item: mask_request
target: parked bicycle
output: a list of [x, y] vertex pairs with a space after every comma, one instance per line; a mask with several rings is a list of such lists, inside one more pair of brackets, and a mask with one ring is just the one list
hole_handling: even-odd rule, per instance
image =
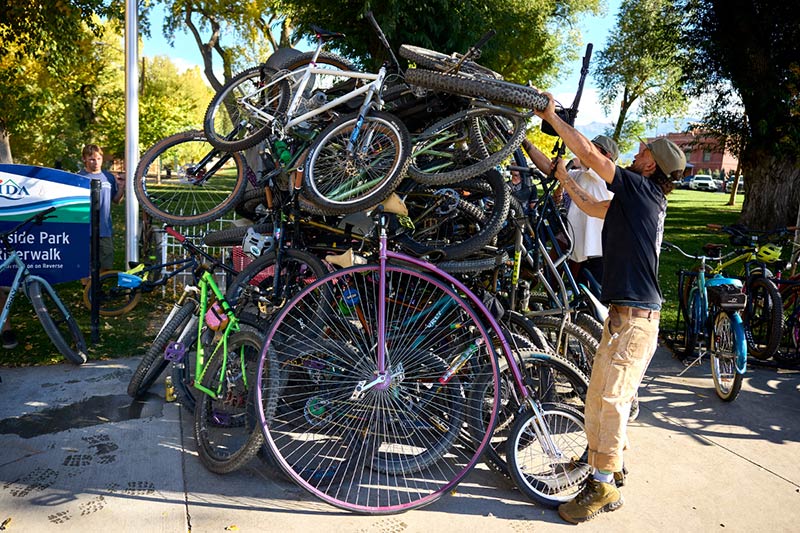
[[[716, 393], [723, 401], [733, 401], [739, 393], [747, 366], [747, 343], [741, 314], [746, 306], [746, 296], [742, 291], [743, 284], [739, 279], [727, 277], [719, 274], [706, 278], [706, 262], [710, 260], [723, 260], [736, 252], [720, 257], [719, 246], [711, 245], [704, 246], [704, 254], [697, 255], [689, 254], [674, 244], [664, 241], [663, 247], [675, 250], [686, 257], [701, 262], [698, 271], [682, 271], [678, 290], [683, 291], [688, 286], [687, 308], [681, 310], [686, 318], [684, 334], [685, 352], [690, 364], [679, 375], [683, 374], [701, 361], [703, 355], [708, 355]], [[691, 360], [696, 351], [697, 357]]]
[[4, 259], [0, 265], [0, 272], [16, 269], [6, 302], [0, 315], [0, 328], [8, 320], [13, 302], [21, 289], [30, 301], [39, 320], [56, 349], [72, 363], [80, 365], [87, 361], [87, 346], [82, 333], [76, 321], [48, 281], [42, 277], [32, 274], [23, 258], [23, 254], [14, 248], [15, 241], [12, 236], [20, 234], [27, 225], [41, 225], [57, 207], [50, 207], [31, 216], [18, 224], [13, 228], [0, 234]]

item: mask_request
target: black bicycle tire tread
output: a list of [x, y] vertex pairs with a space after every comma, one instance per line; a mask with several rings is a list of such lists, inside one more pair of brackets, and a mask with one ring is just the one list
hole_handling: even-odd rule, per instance
[[751, 296], [754, 286], [763, 286], [769, 295], [771, 303], [767, 340], [763, 348], [758, 347], [753, 341], [752, 332], [749, 325], [750, 323], [749, 316], [745, 316], [744, 324], [745, 334], [748, 346], [748, 355], [752, 355], [759, 360], [766, 360], [773, 356], [779, 347], [782, 336], [783, 322], [783, 313], [782, 298], [777, 288], [773, 282], [766, 278], [762, 277], [753, 277], [748, 281], [746, 290], [748, 301], [752, 301]]
[[[591, 350], [592, 361], [587, 362], [586, 369], [570, 360], [566, 360], [588, 375], [591, 375], [591, 366], [596, 352], [599, 347], [599, 342], [587, 331], [573, 322], [567, 321], [563, 326], [566, 333], [576, 338], [583, 348]], [[528, 317], [533, 321], [534, 325], [542, 329], [548, 329], [553, 330], [562, 327], [562, 316], [554, 315], [548, 316], [544, 316], [532, 316]], [[551, 347], [559, 357], [563, 357], [556, 347]]]
[[156, 156], [165, 150], [183, 142], [192, 141], [207, 142], [207, 138], [202, 131], [191, 130], [169, 136], [162, 139], [147, 150], [142, 156], [136, 168], [134, 179], [134, 191], [142, 208], [153, 217], [164, 222], [177, 226], [188, 226], [204, 224], [211, 221], [216, 220], [235, 208], [247, 187], [247, 180], [245, 170], [247, 165], [242, 154], [237, 152], [232, 154], [237, 170], [237, 179], [234, 191], [228, 197], [226, 201], [219, 204], [213, 209], [201, 214], [186, 216], [178, 216], [169, 214], [157, 208], [150, 200], [144, 190], [145, 173]]
[[[144, 395], [167, 367], [168, 361], [163, 358], [165, 348], [172, 336], [189, 318], [197, 310], [194, 302], [189, 300], [180, 308], [164, 326], [148, 349], [134, 372], [127, 390], [128, 395], [135, 399]], [[154, 364], [158, 364], [159, 370], [155, 372], [150, 372]], [[162, 362], [156, 362], [160, 356]]]
[[[202, 442], [202, 430], [201, 426], [204, 420], [205, 408], [211, 397], [203, 393], [202, 400], [195, 408], [194, 426], [198, 455], [202, 463], [209, 471], [219, 474], [229, 474], [241, 468], [256, 456], [263, 443], [263, 434], [257, 424], [253, 429], [249, 438], [243, 447], [226, 458], [222, 459], [211, 456]], [[243, 339], [258, 346], [263, 345], [263, 339], [256, 333], [246, 330], [233, 333], [228, 340], [229, 345], [233, 345]], [[212, 368], [208, 375], [216, 375], [216, 369]], [[258, 364], [256, 359], [253, 364]], [[258, 352], [260, 357], [260, 348]]]
[[269, 223], [263, 223], [244, 226], [232, 227], [206, 233], [203, 238], [203, 242], [206, 246], [215, 247], [228, 247], [241, 245], [244, 237], [251, 227], [256, 233], [272, 232], [273, 225]]
[[[414, 180], [427, 185], [447, 185], [480, 175], [495, 167], [512, 154], [525, 138], [526, 130], [525, 122], [517, 117], [513, 117], [516, 125], [510, 139], [503, 148], [469, 166], [450, 171], [438, 173], [427, 173], [417, 169], [413, 164], [413, 152], [410, 158], [408, 173]], [[475, 115], [481, 115], [488, 114], [486, 110], [481, 108], [473, 108], [458, 112], [435, 123], [423, 132], [422, 136], [430, 135], [438, 129], [461, 120], [469, 119], [476, 120]], [[470, 129], [474, 128], [471, 123]]]
[[[460, 54], [455, 58], [436, 51], [412, 45], [402, 44], [399, 49], [399, 55], [422, 68], [440, 71], [447, 71], [454, 67], [463, 56]], [[500, 74], [471, 60], [467, 60], [462, 63], [458, 72], [477, 77], [485, 77], [489, 79], [503, 79]], [[430, 52], [442, 56], [442, 59], [434, 57], [424, 52]]]
[[[64, 306], [65, 314], [58, 307], [59, 302], [64, 305], [54, 290], [49, 294], [56, 304], [56, 310], [49, 310], [42, 295], [41, 281], [36, 280], [29, 280], [27, 286], [27, 293], [36, 314], [43, 328], [58, 351], [73, 364], [80, 365], [87, 361], [87, 347], [83, 335], [74, 318]], [[77, 349], [72, 348], [59, 330], [50, 314], [52, 312], [59, 312], [66, 323]]]
[[491, 101], [524, 108], [541, 110], [545, 109], [548, 103], [548, 99], [544, 94], [533, 88], [505, 81], [486, 79], [473, 79], [462, 76], [421, 69], [407, 69], [406, 74], [407, 83], [429, 89], [456, 94], [486, 99]]
[[[434, 253], [441, 256], [440, 260], [453, 260], [465, 258], [479, 251], [491, 241], [500, 231], [506, 222], [511, 194], [499, 172], [491, 172], [484, 173], [484, 177], [467, 180], [459, 184], [460, 188], [476, 187], [484, 191], [490, 191], [494, 198], [494, 207], [490, 218], [482, 227], [480, 231], [463, 241], [443, 247], [435, 248], [414, 240], [411, 236], [405, 233], [398, 236], [398, 242], [418, 256]], [[482, 214], [481, 210], [464, 200], [458, 209], [476, 214]]]
[[[709, 355], [709, 362], [711, 367], [712, 379], [717, 396], [724, 402], [730, 402], [734, 401], [740, 392], [743, 382], [743, 375], [738, 372], [734, 365], [734, 378], [733, 383], [730, 389], [727, 393], [724, 393], [720, 390], [717, 377], [714, 371], [716, 367], [715, 363], [716, 355], [712, 348]], [[716, 314], [724, 314], [730, 317], [731, 313], [719, 309]], [[713, 324], [716, 324], [716, 316], [711, 318]], [[734, 322], [732, 318], [727, 319], [732, 323]]]

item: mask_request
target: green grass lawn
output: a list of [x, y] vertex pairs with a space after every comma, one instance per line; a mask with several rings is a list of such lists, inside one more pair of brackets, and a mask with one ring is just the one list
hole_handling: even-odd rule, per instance
[[[726, 244], [728, 240], [727, 235], [713, 232], [706, 227], [710, 223], [728, 225], [735, 223], [741, 213], [742, 196], [737, 196], [735, 206], [726, 206], [730, 194], [680, 189], [674, 191], [668, 196], [669, 201], [665, 225], [664, 240], [674, 243], [688, 253], [700, 253], [704, 244], [711, 242]], [[675, 251], [666, 250], [661, 252], [659, 278], [665, 300], [661, 323], [662, 330], [674, 329], [676, 323], [678, 304], [677, 300], [678, 270], [683, 269], [690, 269], [694, 262]]]
[[[740, 213], [742, 197], [737, 197], [737, 206], [724, 205], [730, 197], [726, 194], [684, 190], [676, 190], [670, 195], [665, 230], [665, 240], [672, 242], [689, 252], [699, 252], [706, 242], [727, 242], [726, 236], [712, 233], [705, 227], [707, 223], [730, 224], [736, 221]], [[145, 352], [175, 299], [171, 288], [167, 288], [165, 295], [159, 290], [145, 296], [133, 312], [121, 317], [100, 317], [99, 342], [90, 348], [90, 359], [101, 359], [140, 355]], [[20, 342], [19, 347], [13, 350], [0, 350], [0, 366], [21, 366], [62, 362], [63, 358], [53, 347], [37, 319], [27, 299], [21, 295], [15, 302], [12, 312], [12, 321]], [[660, 280], [665, 299], [661, 329], [674, 329], [677, 312], [677, 270], [691, 267], [691, 261], [675, 252], [666, 251], [661, 254]], [[88, 341], [90, 341], [90, 313], [83, 303], [83, 287], [78, 281], [59, 285], [55, 288], [77, 319]], [[115, 246], [115, 267], [122, 268], [125, 256], [124, 231], [125, 214], [124, 204], [114, 206], [113, 215], [116, 239]]]

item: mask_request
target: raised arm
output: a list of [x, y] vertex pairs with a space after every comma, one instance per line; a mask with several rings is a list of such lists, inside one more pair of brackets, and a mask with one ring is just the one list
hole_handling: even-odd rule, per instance
[[[535, 114], [550, 124], [573, 154], [579, 158], [585, 166], [594, 170], [607, 184], [612, 182], [616, 171], [614, 162], [607, 158], [595, 147], [591, 141], [560, 118], [555, 112], [555, 103], [551, 94], [547, 93], [550, 101], [546, 109], [542, 111], [535, 111]], [[567, 191], [571, 194], [571, 190], [567, 187]]]
[[610, 204], [610, 200], [599, 200], [580, 186], [568, 173], [563, 159], [558, 159], [555, 171], [555, 176], [559, 183], [570, 196], [573, 202], [584, 212], [589, 216], [604, 219], [608, 210]]

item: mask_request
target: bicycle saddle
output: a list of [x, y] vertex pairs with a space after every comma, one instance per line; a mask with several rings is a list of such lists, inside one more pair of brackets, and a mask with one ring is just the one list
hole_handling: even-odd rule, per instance
[[311, 29], [316, 33], [317, 37], [323, 41], [327, 41], [346, 37], [345, 34], [337, 32], [333, 32], [314, 25], [310, 25]]

